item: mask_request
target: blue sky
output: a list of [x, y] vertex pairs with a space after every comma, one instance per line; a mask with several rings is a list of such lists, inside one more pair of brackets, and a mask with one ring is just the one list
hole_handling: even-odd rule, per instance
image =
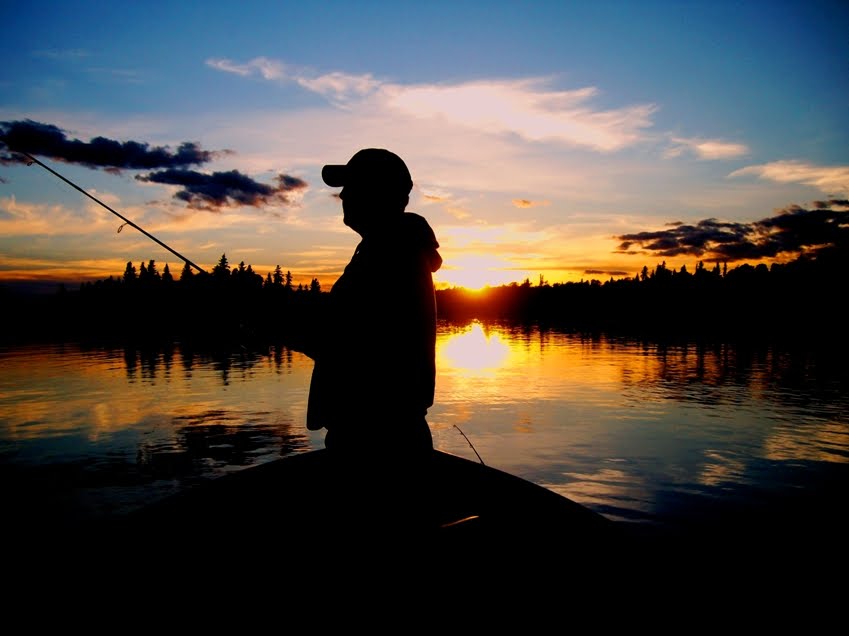
[[[427, 216], [438, 236], [445, 263], [437, 283], [476, 286], [544, 277], [551, 282], [632, 276], [663, 261], [673, 268], [728, 256], [689, 240], [693, 233], [662, 234], [673, 227], [693, 228], [706, 219], [746, 228], [780, 213], [826, 207], [843, 212], [849, 195], [849, 8], [842, 2], [218, 2], [74, 3], [8, 4], [1, 28], [0, 132], [28, 120], [59, 129], [66, 139], [87, 143], [98, 137], [174, 150], [188, 141], [214, 156], [190, 169], [214, 177], [234, 170], [254, 183], [274, 188], [281, 174], [298, 186], [260, 199], [198, 200], [173, 181], [151, 178], [151, 170], [92, 168], [57, 156], [40, 159], [197, 263], [211, 267], [224, 252], [233, 265], [243, 260], [263, 275], [279, 265], [305, 284], [317, 277], [327, 289], [343, 269], [359, 238], [341, 223], [340, 205], [318, 176], [323, 163], [343, 163], [361, 147], [389, 147], [408, 161], [415, 184], [409, 209]], [[156, 261], [177, 271], [183, 263], [131, 228], [118, 232], [121, 221], [42, 169], [6, 162], [0, 169], [0, 280], [78, 281], [121, 274], [127, 261]], [[790, 259], [793, 251], [762, 255], [745, 262]]]

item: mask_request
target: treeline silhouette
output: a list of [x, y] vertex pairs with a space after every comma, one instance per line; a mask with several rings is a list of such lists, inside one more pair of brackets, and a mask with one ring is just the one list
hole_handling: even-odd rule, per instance
[[678, 270], [668, 268], [664, 261], [651, 271], [645, 266], [637, 276], [629, 278], [548, 284], [541, 277], [538, 286], [529, 281], [472, 292], [464, 289], [443, 290], [437, 294], [440, 316], [451, 320], [478, 319], [544, 322], [578, 330], [599, 331], [658, 338], [671, 337], [846, 342], [846, 292], [849, 281], [849, 250], [835, 246], [819, 250], [815, 257], [803, 256], [784, 264], [742, 264], [730, 269], [727, 264], [707, 266], [699, 261], [692, 273], [684, 265]]
[[[785, 264], [735, 266], [698, 263], [694, 270], [668, 268], [665, 262], [629, 278], [549, 284], [543, 279], [470, 291], [461, 287], [436, 291], [439, 318], [461, 322], [473, 319], [546, 323], [576, 330], [656, 337], [846, 341], [845, 299], [849, 270], [848, 251], [834, 246]], [[7, 292], [3, 305], [14, 305], [14, 311], [3, 313], [3, 330], [7, 338], [74, 339], [110, 341], [171, 340], [206, 342], [224, 346], [281, 343], [295, 347], [314, 326], [329, 296], [316, 278], [307, 286], [293, 286], [291, 273], [278, 266], [263, 277], [243, 262], [231, 268], [225, 253], [210, 274], [194, 273], [187, 263], [175, 278], [166, 264], [161, 273], [153, 259], [136, 267], [130, 261], [122, 276], [82, 284], [77, 292], [62, 288], [48, 296], [13, 296]]]
[[69, 291], [62, 285], [54, 295], [17, 295], [14, 299], [15, 313], [6, 316], [4, 331], [7, 337], [48, 340], [74, 339], [113, 342], [143, 341], [152, 342], [173, 340], [245, 346], [270, 342], [297, 342], [328, 298], [315, 278], [309, 286], [293, 285], [291, 273], [278, 266], [264, 277], [243, 262], [231, 268], [225, 252], [210, 273], [194, 272], [187, 263], [176, 278], [167, 264], [160, 272], [154, 259], [136, 266], [129, 261], [122, 276], [82, 283], [78, 291]]

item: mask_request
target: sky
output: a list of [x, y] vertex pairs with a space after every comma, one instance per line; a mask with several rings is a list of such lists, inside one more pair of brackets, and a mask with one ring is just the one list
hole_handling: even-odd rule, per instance
[[232, 267], [243, 261], [264, 277], [278, 265], [305, 286], [314, 278], [329, 290], [354, 251], [360, 237], [343, 225], [338, 190], [322, 184], [319, 171], [326, 163], [344, 163], [361, 147], [385, 147], [403, 157], [415, 181], [408, 210], [425, 216], [435, 231], [444, 263], [435, 276], [437, 287], [498, 285], [530, 279], [534, 284], [631, 277], [660, 264], [692, 271], [699, 263], [781, 263], [821, 244], [849, 222], [849, 5], [844, 2], [722, 1], [432, 2], [158, 2], [138, 3], [74, 2], [4, 3], [0, 42], [0, 283], [76, 284], [122, 274], [127, 263], [154, 262], [178, 275], [183, 261], [38, 164], [26, 165], [13, 150], [24, 150], [194, 263], [210, 270], [224, 254]]

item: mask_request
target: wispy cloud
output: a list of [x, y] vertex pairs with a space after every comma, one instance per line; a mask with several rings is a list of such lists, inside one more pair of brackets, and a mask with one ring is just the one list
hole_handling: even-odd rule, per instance
[[59, 49], [52, 48], [48, 49], [38, 49], [31, 52], [34, 57], [56, 60], [77, 60], [89, 57], [90, 54], [88, 50], [78, 48], [72, 49]]
[[287, 67], [284, 63], [263, 57], [257, 57], [245, 63], [239, 63], [223, 58], [213, 58], [206, 60], [206, 64], [214, 69], [243, 76], [259, 75], [266, 80], [278, 80], [287, 78]]
[[259, 76], [266, 80], [293, 82], [312, 92], [317, 93], [335, 102], [340, 103], [363, 97], [381, 87], [382, 83], [370, 74], [357, 75], [338, 72], [319, 74], [279, 61], [263, 57], [258, 57], [241, 64], [225, 58], [212, 58], [205, 61], [208, 66], [217, 70], [246, 77]]
[[306, 89], [324, 96], [339, 106], [348, 108], [366, 100], [370, 106], [402, 113], [417, 118], [438, 119], [491, 134], [514, 134], [533, 142], [552, 141], [605, 152], [618, 150], [642, 140], [646, 129], [653, 125], [651, 117], [657, 108], [652, 104], [637, 104], [614, 109], [604, 109], [592, 106], [591, 100], [599, 94], [593, 86], [564, 91], [553, 88], [551, 80], [544, 78], [478, 81], [450, 84], [400, 84], [381, 80], [369, 74], [356, 75], [339, 72], [319, 74], [260, 56], [243, 64], [220, 58], [207, 59], [207, 65], [218, 70], [244, 76], [259, 75], [268, 80], [294, 82]]
[[535, 207], [542, 206], [546, 206], [550, 205], [550, 201], [536, 201], [525, 199], [513, 199], [512, 204], [516, 207], [522, 209]]
[[464, 199], [458, 199], [446, 191], [438, 188], [429, 188], [427, 192], [422, 192], [419, 198], [419, 203], [425, 205], [438, 204], [452, 218], [458, 220], [465, 220], [471, 218], [471, 213]]
[[693, 154], [701, 159], [714, 160], [730, 159], [744, 156], [749, 153], [749, 148], [744, 144], [715, 139], [690, 138], [672, 137], [673, 145], [664, 153], [668, 157], [676, 157], [686, 153]]
[[445, 209], [447, 213], [457, 220], [463, 220], [470, 219], [472, 215], [468, 208], [458, 205], [447, 205]]
[[640, 141], [644, 130], [652, 125], [651, 116], [656, 109], [652, 104], [634, 105], [612, 110], [594, 109], [589, 102], [599, 92], [593, 87], [564, 91], [550, 89], [547, 79], [533, 78], [521, 80], [481, 81], [450, 85], [384, 85], [382, 92], [387, 106], [421, 118], [440, 118], [471, 128], [497, 134], [515, 134], [529, 141], [552, 141], [589, 148], [599, 151], [613, 151]]
[[110, 80], [122, 83], [138, 84], [143, 83], [145, 79], [143, 73], [134, 69], [125, 69], [106, 67], [92, 67], [85, 70], [93, 76]]
[[490, 251], [494, 245], [498, 245], [500, 251], [514, 251], [518, 253], [525, 253], [539, 247], [545, 246], [552, 237], [550, 230], [540, 230], [528, 225], [517, 223], [510, 224], [466, 226], [460, 225], [445, 225], [440, 228], [440, 241], [448, 249], [472, 249], [484, 251]]
[[296, 77], [297, 83], [307, 89], [338, 101], [345, 101], [366, 96], [374, 92], [381, 87], [381, 82], [369, 74], [363, 75], [353, 75], [337, 72], [312, 78], [306, 77]]
[[[100, 229], [105, 216], [89, 206], [69, 207], [56, 204], [39, 204], [17, 200], [16, 196], [0, 197], [0, 234], [8, 236], [31, 236], [35, 235], [50, 236], [61, 234], [89, 234]], [[108, 195], [98, 193], [99, 197], [108, 198]], [[111, 224], [115, 217], [108, 220]]]
[[752, 175], [765, 179], [781, 183], [799, 183], [816, 187], [826, 194], [835, 193], [849, 193], [849, 166], [820, 166], [800, 161], [790, 160], [784, 160], [765, 164], [749, 166], [732, 172], [728, 177], [738, 177]]

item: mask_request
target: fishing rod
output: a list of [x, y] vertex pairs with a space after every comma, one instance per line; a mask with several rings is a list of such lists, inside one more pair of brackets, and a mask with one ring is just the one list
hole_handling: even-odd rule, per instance
[[[35, 163], [39, 165], [54, 175], [97, 203], [123, 220], [125, 224], [134, 228], [179, 258], [187, 264], [203, 274], [208, 274], [205, 270], [145, 230], [138, 225], [98, 199], [68, 179], [28, 153], [17, 150], [13, 151], [28, 158], [28, 165]], [[123, 224], [118, 231], [120, 232], [123, 227]]]
[[462, 430], [455, 423], [454, 426], [466, 440], [469, 445], [472, 449], [478, 458], [478, 459], [482, 465], [486, 465], [472, 443]]

